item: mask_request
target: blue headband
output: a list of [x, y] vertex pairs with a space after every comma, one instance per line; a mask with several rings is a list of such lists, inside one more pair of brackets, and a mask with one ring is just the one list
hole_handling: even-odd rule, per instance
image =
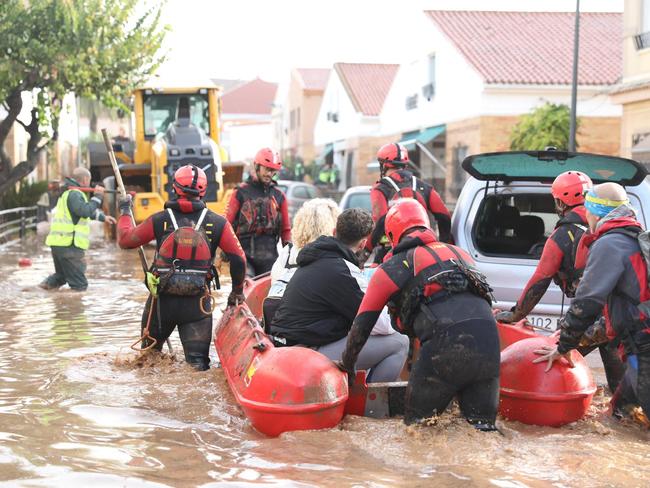
[[619, 206], [629, 203], [629, 200], [620, 200], [622, 201], [605, 199], [598, 197], [592, 189], [586, 193], [584, 206], [589, 212], [598, 217], [603, 217]]

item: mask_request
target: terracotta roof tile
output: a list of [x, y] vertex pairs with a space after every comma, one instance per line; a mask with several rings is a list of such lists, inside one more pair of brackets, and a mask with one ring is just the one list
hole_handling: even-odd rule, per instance
[[299, 68], [295, 70], [300, 75], [305, 90], [324, 91], [328, 80], [331, 69], [311, 68]]
[[[571, 84], [572, 74], [573, 42], [575, 15], [570, 12], [502, 12], [480, 11], [428, 11], [427, 13], [437, 26], [461, 52], [487, 83], [522, 84]], [[622, 73], [623, 15], [616, 13], [582, 13], [580, 17], [580, 54], [578, 68], [578, 83], [586, 85], [607, 85], [616, 83]]]
[[224, 114], [271, 114], [272, 107], [277, 89], [277, 84], [264, 81], [260, 79], [254, 79], [254, 80], [233, 88], [222, 96], [222, 110]]
[[349, 95], [356, 110], [366, 115], [373, 116], [379, 115], [384, 103], [386, 97], [395, 77], [399, 66], [396, 64], [370, 64], [348, 63], [335, 63], [334, 67], [338, 74]]

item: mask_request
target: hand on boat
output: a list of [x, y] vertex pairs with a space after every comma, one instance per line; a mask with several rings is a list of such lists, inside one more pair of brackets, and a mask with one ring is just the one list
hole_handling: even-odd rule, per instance
[[499, 322], [506, 323], [510, 323], [514, 322], [514, 313], [511, 311], [500, 311], [494, 315], [496, 321]]
[[571, 351], [564, 354], [559, 353], [556, 346], [545, 345], [540, 349], [535, 350], [534, 353], [542, 356], [532, 361], [534, 363], [539, 363], [544, 361], [548, 361], [545, 372], [549, 372], [553, 365], [553, 363], [561, 358], [565, 358], [569, 364], [569, 366], [573, 368], [575, 365], [571, 357]]
[[348, 377], [348, 386], [350, 386], [354, 383], [356, 374], [354, 368], [349, 368], [345, 366], [342, 360], [334, 360], [333, 362], [340, 371], [347, 373]]
[[227, 301], [227, 306], [229, 307], [236, 306], [245, 301], [245, 297], [243, 293], [233, 290], [229, 295]]

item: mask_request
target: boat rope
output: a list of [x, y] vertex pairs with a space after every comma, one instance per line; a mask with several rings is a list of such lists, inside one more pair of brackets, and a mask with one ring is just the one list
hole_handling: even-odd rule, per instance
[[[153, 313], [154, 306], [157, 298], [155, 295], [152, 295], [152, 300], [150, 304], [148, 316], [146, 326], [142, 331], [141, 337], [136, 340], [130, 347], [132, 349], [141, 353], [145, 352], [151, 349], [156, 345], [158, 341], [153, 337], [149, 333], [151, 321]], [[147, 346], [144, 345], [145, 341], [150, 342]], [[140, 348], [136, 346], [141, 345]]]

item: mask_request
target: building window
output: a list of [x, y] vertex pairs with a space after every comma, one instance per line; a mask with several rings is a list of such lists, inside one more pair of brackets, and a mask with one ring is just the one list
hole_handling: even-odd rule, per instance
[[296, 115], [295, 110], [291, 110], [290, 113], [290, 130], [294, 130], [295, 126], [295, 121]]
[[301, 111], [299, 106], [296, 110], [296, 127], [299, 128], [301, 124]]
[[424, 98], [428, 101], [432, 99], [435, 93], [435, 84], [436, 58], [435, 54], [431, 54], [428, 58], [428, 83], [422, 87], [422, 94]]
[[411, 96], [407, 96], [406, 98], [405, 105], [406, 110], [412, 110], [416, 108], [417, 108], [418, 103], [418, 94], [416, 93]]
[[641, 20], [640, 33], [634, 37], [635, 43], [637, 50], [645, 49], [650, 47], [650, 0], [643, 0], [641, 6]]

